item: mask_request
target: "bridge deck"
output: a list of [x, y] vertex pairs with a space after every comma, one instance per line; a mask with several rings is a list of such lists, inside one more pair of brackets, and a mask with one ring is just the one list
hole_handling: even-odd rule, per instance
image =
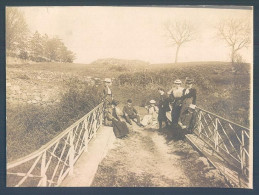
[[200, 138], [193, 134], [187, 134], [186, 136], [187, 140], [205, 156], [215, 168], [216, 168], [227, 178], [230, 183], [236, 187], [243, 187], [248, 188], [248, 186], [247, 182], [246, 182], [237, 175], [240, 174], [236, 171], [234, 167], [230, 165], [209, 146], [203, 141]]
[[[193, 134], [188, 134], [185, 136], [190, 143], [201, 153], [209, 160], [209, 162], [223, 174], [232, 186], [248, 188], [248, 182], [243, 179], [242, 178], [239, 174], [235, 167], [232, 166], [225, 160], [219, 155], [209, 146], [202, 140], [197, 136]], [[171, 121], [171, 115], [168, 111], [166, 115], [169, 121]]]
[[112, 127], [102, 126], [98, 131], [96, 137], [89, 143], [88, 150], [82, 154], [80, 158], [75, 164], [74, 168], [74, 172], [72, 175], [68, 175], [61, 184], [60, 186], [63, 187], [86, 187], [91, 185], [92, 181], [97, 170], [99, 164], [105, 156], [108, 150], [115, 139], [114, 133], [113, 132]]

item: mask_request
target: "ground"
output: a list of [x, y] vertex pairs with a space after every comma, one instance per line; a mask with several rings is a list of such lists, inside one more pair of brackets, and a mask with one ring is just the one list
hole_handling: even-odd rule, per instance
[[208, 163], [208, 161], [197, 152], [184, 140], [175, 140], [173, 131], [170, 129], [157, 130], [156, 127], [148, 128], [143, 128], [139, 127], [135, 124], [130, 127], [131, 131], [128, 137], [121, 139], [116, 139], [113, 147], [104, 159], [100, 164], [91, 187], [164, 187], [228, 187], [228, 186], [223, 176]]

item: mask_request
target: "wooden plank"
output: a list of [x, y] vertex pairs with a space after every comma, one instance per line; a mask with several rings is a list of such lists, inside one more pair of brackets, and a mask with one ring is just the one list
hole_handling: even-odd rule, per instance
[[230, 183], [233, 187], [248, 188], [252, 188], [250, 187], [249, 186], [248, 181], [245, 180], [236, 169], [236, 168], [232, 166], [225, 160], [219, 155], [208, 145], [197, 136], [193, 134], [187, 134], [186, 137], [189, 142], [201, 153], [205, 156], [212, 165], [221, 172], [221, 173]]

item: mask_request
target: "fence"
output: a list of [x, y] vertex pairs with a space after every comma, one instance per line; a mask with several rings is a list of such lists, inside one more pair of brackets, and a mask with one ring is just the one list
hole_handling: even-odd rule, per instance
[[95, 136], [97, 131], [102, 124], [103, 114], [104, 106], [103, 108], [103, 103], [101, 103], [91, 111], [60, 134], [52, 140], [46, 144], [36, 151], [24, 157], [13, 162], [7, 164], [7, 187], [48, 186], [48, 187], [55, 186], [59, 186], [63, 179], [69, 174], [73, 174], [73, 167], [75, 163], [82, 153], [82, 152], [87, 151], [87, 146], [91, 139]]
[[228, 162], [232, 166], [239, 172], [241, 176], [247, 180], [249, 179], [249, 161], [251, 157], [251, 151], [249, 150], [250, 138], [250, 132], [248, 128], [239, 125], [223, 118], [200, 108], [198, 106], [196, 109], [196, 120], [193, 132], [212, 148], [216, 152]]

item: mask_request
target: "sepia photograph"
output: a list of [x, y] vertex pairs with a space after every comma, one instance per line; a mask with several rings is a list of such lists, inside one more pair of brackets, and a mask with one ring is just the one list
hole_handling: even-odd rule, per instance
[[253, 6], [247, 6], [16, 6], [6, 6], [6, 13], [6, 183], [6, 187], [173, 187], [232, 188], [253, 189]]

